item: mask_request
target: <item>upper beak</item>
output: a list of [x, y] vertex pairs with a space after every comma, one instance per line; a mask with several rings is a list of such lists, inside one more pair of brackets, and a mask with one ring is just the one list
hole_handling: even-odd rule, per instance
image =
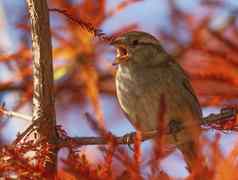
[[111, 43], [110, 44], [110, 45], [117, 46], [122, 45], [124, 41], [124, 38], [116, 38], [114, 39], [113, 39]]

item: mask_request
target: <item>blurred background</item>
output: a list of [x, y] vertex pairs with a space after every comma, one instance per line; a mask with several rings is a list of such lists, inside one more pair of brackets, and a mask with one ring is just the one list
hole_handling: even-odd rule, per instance
[[[48, 0], [49, 8], [56, 8], [65, 10], [76, 18], [79, 18], [91, 23], [96, 27], [103, 30], [107, 35], [115, 35], [132, 30], [140, 30], [148, 32], [157, 37], [168, 52], [173, 55], [184, 68], [189, 75], [193, 86], [203, 108], [203, 115], [205, 116], [211, 113], [219, 112], [222, 107], [237, 105], [238, 86], [238, 1], [234, 0]], [[115, 135], [123, 135], [134, 130], [120, 110], [115, 94], [114, 76], [116, 68], [111, 65], [115, 55], [115, 49], [100, 41], [78, 25], [59, 13], [50, 12], [53, 48], [57, 119], [57, 123], [63, 127], [70, 136], [91, 136], [96, 135], [86, 122], [84, 113], [89, 112], [103, 125]], [[6, 109], [17, 111], [27, 115], [31, 115], [32, 102], [31, 39], [27, 10], [25, 1], [16, 1], [0, 0], [0, 102], [5, 104]], [[0, 117], [0, 144], [7, 144], [14, 140], [17, 133], [22, 131], [31, 123], [25, 120], [14, 118]], [[163, 160], [163, 167], [166, 172], [173, 177], [185, 177], [187, 173], [180, 153], [176, 151]], [[226, 133], [214, 130], [207, 130], [203, 135], [212, 141], [217, 133], [221, 135], [219, 145], [223, 154], [227, 156], [236, 143], [237, 134], [233, 132]], [[100, 152], [96, 146], [80, 147], [80, 152], [85, 152], [90, 162], [100, 162]], [[151, 148], [150, 142], [144, 142], [142, 157], [146, 165], [146, 156]], [[60, 152], [60, 157], [64, 157], [67, 152], [63, 148]], [[209, 154], [209, 148], [204, 148], [205, 153]]]

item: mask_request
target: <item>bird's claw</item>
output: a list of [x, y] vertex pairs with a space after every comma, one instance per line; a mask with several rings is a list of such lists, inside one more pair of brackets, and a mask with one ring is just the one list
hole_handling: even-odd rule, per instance
[[171, 136], [173, 136], [175, 141], [177, 141], [177, 133], [179, 133], [183, 128], [183, 126], [181, 122], [174, 120], [172, 120], [170, 121], [168, 127], [169, 125], [169, 133], [173, 135]]
[[124, 135], [123, 138], [123, 143], [128, 145], [129, 149], [133, 151], [134, 151], [134, 147], [131, 145], [135, 142], [134, 141], [136, 134], [134, 131], [133, 133], [129, 133]]

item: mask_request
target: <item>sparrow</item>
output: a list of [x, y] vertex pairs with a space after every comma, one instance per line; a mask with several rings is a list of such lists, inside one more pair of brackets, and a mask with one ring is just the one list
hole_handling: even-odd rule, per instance
[[[168, 54], [157, 39], [149, 33], [138, 31], [131, 31], [123, 34], [115, 38], [111, 43], [116, 49], [116, 57], [113, 64], [118, 66], [116, 73], [116, 93], [121, 108], [126, 115], [131, 124], [137, 129], [142, 132], [147, 132], [158, 131], [159, 123], [164, 123], [164, 127], [170, 131], [173, 135], [166, 139], [166, 143], [175, 145], [182, 153], [189, 170], [195, 165], [198, 154], [198, 144], [199, 136], [201, 131], [200, 126], [202, 119], [202, 112], [199, 102], [189, 81], [189, 79], [182, 67]], [[159, 113], [161, 113], [161, 102], [162, 98], [164, 99], [165, 111], [163, 117], [163, 122], [159, 119]]]

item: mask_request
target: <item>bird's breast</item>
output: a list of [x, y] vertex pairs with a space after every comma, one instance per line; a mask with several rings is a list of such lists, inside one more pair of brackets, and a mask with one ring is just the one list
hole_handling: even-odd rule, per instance
[[191, 93], [183, 84], [183, 79], [177, 74], [173, 73], [171, 69], [154, 69], [150, 71], [146, 72], [133, 72], [123, 68], [119, 68], [116, 75], [116, 88], [118, 100], [122, 110], [126, 113], [128, 118], [132, 124], [136, 127], [137, 124], [140, 124], [140, 128], [144, 131], [154, 130], [157, 126], [158, 114], [160, 112], [160, 108], [161, 96], [163, 95], [165, 99], [166, 108], [165, 119], [166, 123], [171, 120], [175, 120], [182, 121], [185, 119], [193, 119], [198, 120], [200, 117], [199, 110], [199, 106]]
[[[148, 93], [148, 89], [151, 89], [152, 85], [153, 84], [145, 84], [149, 81], [143, 81], [143, 73], [138, 73], [138, 74], [131, 72], [126, 69], [121, 69], [119, 68], [116, 75], [116, 85], [117, 97], [120, 105], [122, 109], [125, 113], [130, 121], [133, 125], [135, 128], [139, 123], [141, 127], [145, 129], [143, 130], [149, 130], [155, 127], [155, 122], [151, 120], [155, 118], [154, 117], [156, 113], [158, 108], [158, 104], [156, 100], [158, 92], [160, 91], [154, 91], [154, 94]], [[150, 121], [146, 123], [145, 123], [140, 119], [144, 119], [144, 121]], [[143, 126], [140, 124], [144, 124]]]
[[143, 78], [143, 73], [137, 73], [130, 70], [131, 69], [123, 68], [119, 67], [116, 76], [116, 87], [117, 93], [121, 94], [125, 96], [128, 94], [132, 97], [136, 96], [141, 95], [146, 88], [146, 82], [144, 76]]

